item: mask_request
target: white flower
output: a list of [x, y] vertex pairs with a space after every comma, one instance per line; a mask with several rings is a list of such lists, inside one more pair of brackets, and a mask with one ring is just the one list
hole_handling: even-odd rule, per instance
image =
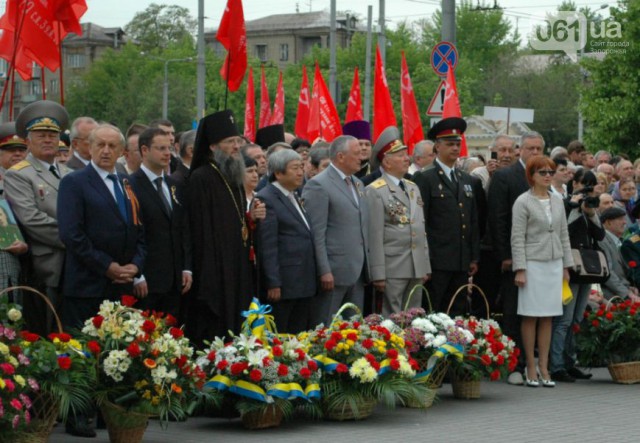
[[263, 359], [269, 356], [269, 352], [265, 349], [259, 349], [255, 351], [250, 351], [247, 356], [247, 360], [250, 366], [259, 367], [263, 367]]
[[431, 321], [427, 319], [423, 318], [417, 318], [413, 320], [411, 325], [415, 328], [425, 332], [437, 333], [437, 329]]
[[390, 331], [392, 331], [396, 326], [394, 322], [388, 319], [384, 319], [386, 320], [382, 321], [381, 326], [385, 328]]
[[18, 321], [22, 318], [22, 314], [20, 310], [13, 308], [11, 308], [7, 313], [8, 318], [12, 321], [14, 322]]
[[432, 344], [434, 347], [438, 348], [445, 344], [447, 341], [446, 337], [442, 335], [438, 335], [434, 340]]

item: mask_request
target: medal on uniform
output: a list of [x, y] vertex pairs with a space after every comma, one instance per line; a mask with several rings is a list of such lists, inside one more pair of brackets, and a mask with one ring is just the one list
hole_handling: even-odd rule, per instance
[[243, 242], [245, 242], [248, 240], [249, 234], [247, 226], [244, 223], [241, 230]]

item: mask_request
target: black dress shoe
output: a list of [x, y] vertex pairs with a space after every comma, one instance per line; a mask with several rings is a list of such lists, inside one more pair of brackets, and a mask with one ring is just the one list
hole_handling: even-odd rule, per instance
[[568, 368], [567, 373], [574, 378], [577, 379], [587, 380], [592, 378], [593, 374], [584, 372], [577, 367], [573, 367], [569, 369]]
[[77, 437], [92, 438], [96, 437], [96, 433], [94, 429], [85, 424], [86, 425], [78, 425], [72, 426], [74, 425], [67, 424], [65, 427], [66, 433]]
[[574, 383], [577, 380], [566, 372], [568, 371], [563, 370], [562, 371], [558, 371], [550, 374], [553, 381], [560, 382]]

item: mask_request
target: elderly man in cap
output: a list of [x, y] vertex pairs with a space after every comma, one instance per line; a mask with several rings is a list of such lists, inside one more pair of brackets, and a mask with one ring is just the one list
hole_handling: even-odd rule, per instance
[[303, 190], [303, 198], [314, 236], [316, 259], [320, 281], [321, 294], [316, 299], [318, 305], [314, 311], [316, 324], [322, 322], [326, 324], [344, 303], [351, 302], [362, 309], [364, 301], [364, 284], [368, 277], [368, 217], [367, 202], [363, 194], [363, 185], [354, 175], [360, 168], [360, 146], [358, 140], [351, 136], [339, 136], [331, 143], [330, 150], [331, 163], [326, 169], [308, 181]]
[[[423, 283], [429, 278], [431, 271], [427, 241], [425, 231], [423, 204], [419, 189], [412, 181], [403, 178], [409, 167], [409, 158], [406, 147], [400, 140], [400, 135], [396, 127], [391, 127], [386, 130], [393, 130], [395, 137], [383, 146], [379, 144], [372, 154], [372, 166], [376, 168], [380, 162], [385, 170], [382, 176], [366, 188], [365, 193], [369, 208], [369, 238], [371, 279], [376, 290], [384, 294], [382, 306], [382, 315], [386, 316], [404, 309], [412, 288]], [[420, 297], [411, 297], [409, 307], [419, 307], [421, 303]]]
[[[71, 171], [63, 165], [58, 165], [55, 160], [60, 138], [60, 132], [66, 129], [69, 119], [66, 109], [57, 103], [45, 100], [32, 103], [24, 108], [16, 120], [16, 131], [18, 136], [25, 138], [29, 153], [25, 159], [11, 167], [5, 176], [4, 190], [17, 219], [24, 231], [26, 240], [30, 247], [33, 272], [32, 284], [45, 292], [57, 309], [61, 309], [59, 291], [60, 279], [65, 256], [64, 245], [59, 238], [57, 214], [57, 196], [61, 178]], [[30, 328], [36, 332], [45, 335], [50, 331], [53, 325], [51, 313], [44, 303], [35, 302], [33, 309], [25, 309], [26, 319]]]
[[[428, 286], [433, 307], [436, 312], [445, 312], [454, 294], [459, 287], [467, 283], [469, 276], [473, 276], [477, 271], [480, 252], [479, 247], [479, 233], [477, 209], [472, 179], [468, 174], [456, 168], [455, 164], [460, 155], [461, 137], [466, 128], [466, 123], [462, 118], [452, 117], [441, 120], [428, 131], [428, 138], [435, 141], [434, 147], [437, 156], [431, 167], [415, 174], [414, 179], [420, 190], [424, 203], [423, 207], [432, 268], [432, 275]], [[458, 296], [452, 314], [461, 314], [464, 310], [464, 299]]]
[[246, 211], [246, 200], [244, 188], [244, 162], [239, 149], [244, 143], [231, 111], [225, 110], [204, 117], [199, 123], [188, 185], [189, 205], [193, 246], [193, 288], [188, 315], [187, 328], [189, 337], [198, 345], [202, 345], [202, 340], [227, 335], [229, 330], [239, 334], [243, 319], [240, 313], [247, 308], [255, 291], [253, 284], [253, 268], [250, 257], [252, 237], [250, 230], [253, 221], [265, 218], [265, 206], [257, 198], [253, 201], [249, 215]]

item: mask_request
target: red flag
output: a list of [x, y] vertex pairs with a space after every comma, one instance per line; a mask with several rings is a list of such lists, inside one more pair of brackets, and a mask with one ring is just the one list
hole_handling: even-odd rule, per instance
[[303, 66], [302, 83], [300, 93], [295, 125], [295, 136], [312, 141], [309, 136], [307, 131], [309, 124], [310, 103], [309, 102], [309, 89], [307, 73], [305, 64]]
[[375, 142], [382, 131], [390, 126], [397, 126], [397, 123], [391, 98], [381, 57], [379, 46], [377, 46], [376, 53], [375, 71], [374, 80], [374, 111], [373, 134], [373, 141]]
[[259, 117], [259, 128], [269, 126], [270, 122], [271, 108], [269, 95], [265, 77], [264, 66], [262, 66], [261, 71], [261, 95]]
[[20, 39], [17, 45], [11, 44], [8, 48], [4, 47], [3, 55], [8, 51], [13, 55], [14, 47], [24, 56], [53, 71], [57, 70], [60, 64], [59, 42], [66, 34], [59, 35], [59, 29], [51, 8], [44, 2], [29, 2], [28, 9], [22, 0], [7, 0], [6, 11], [0, 20], [0, 29], [11, 32]]
[[[0, 58], [5, 59], [9, 66], [13, 60], [14, 66], [12, 67], [20, 76], [25, 81], [31, 80], [33, 76], [33, 67], [34, 61], [31, 53], [19, 40], [14, 61], [13, 59], [13, 55], [15, 43], [15, 35], [13, 31], [3, 30], [2, 34], [0, 37]], [[9, 71], [7, 74], [7, 79], [9, 76]]]
[[354, 75], [351, 90], [349, 97], [345, 121], [345, 124], [351, 121], [358, 120], [364, 120], [364, 119], [361, 101], [361, 97], [359, 79], [358, 67], [356, 66], [354, 70]]
[[271, 125], [280, 124], [284, 124], [284, 105], [285, 99], [283, 85], [283, 81], [282, 72], [280, 72], [276, 95], [274, 103], [273, 112], [271, 116], [270, 123]]
[[337, 137], [342, 135], [342, 131], [338, 114], [336, 108], [320, 70], [318, 63], [316, 61], [314, 83], [309, 120], [308, 134], [314, 141], [318, 136], [322, 137], [325, 141], [330, 142]]
[[405, 56], [404, 51], [401, 51], [402, 58], [401, 63], [401, 102], [403, 129], [403, 139], [408, 148], [409, 155], [413, 154], [413, 148], [416, 143], [424, 139], [424, 135], [419, 113]]
[[227, 0], [227, 4], [218, 29], [216, 34], [216, 38], [228, 52], [220, 72], [222, 78], [227, 81], [227, 86], [230, 91], [237, 91], [243, 81], [247, 66], [246, 37], [246, 30], [242, 4], [241, 0]]
[[256, 141], [255, 140], [255, 95], [253, 77], [253, 72], [251, 68], [249, 68], [249, 72], [247, 85], [246, 96], [245, 110], [244, 123], [244, 136], [252, 142]]
[[88, 8], [85, 0], [57, 0], [53, 7], [55, 8], [54, 15], [55, 17], [60, 23], [66, 32], [74, 33], [78, 35], [82, 35], [82, 28], [80, 22], [80, 18], [84, 15]]
[[[454, 72], [452, 66], [447, 61], [448, 67], [445, 83], [445, 94], [443, 108], [442, 118], [453, 117], [462, 117], [461, 112]], [[461, 144], [460, 157], [466, 157], [468, 153], [465, 137], [463, 133]]]

